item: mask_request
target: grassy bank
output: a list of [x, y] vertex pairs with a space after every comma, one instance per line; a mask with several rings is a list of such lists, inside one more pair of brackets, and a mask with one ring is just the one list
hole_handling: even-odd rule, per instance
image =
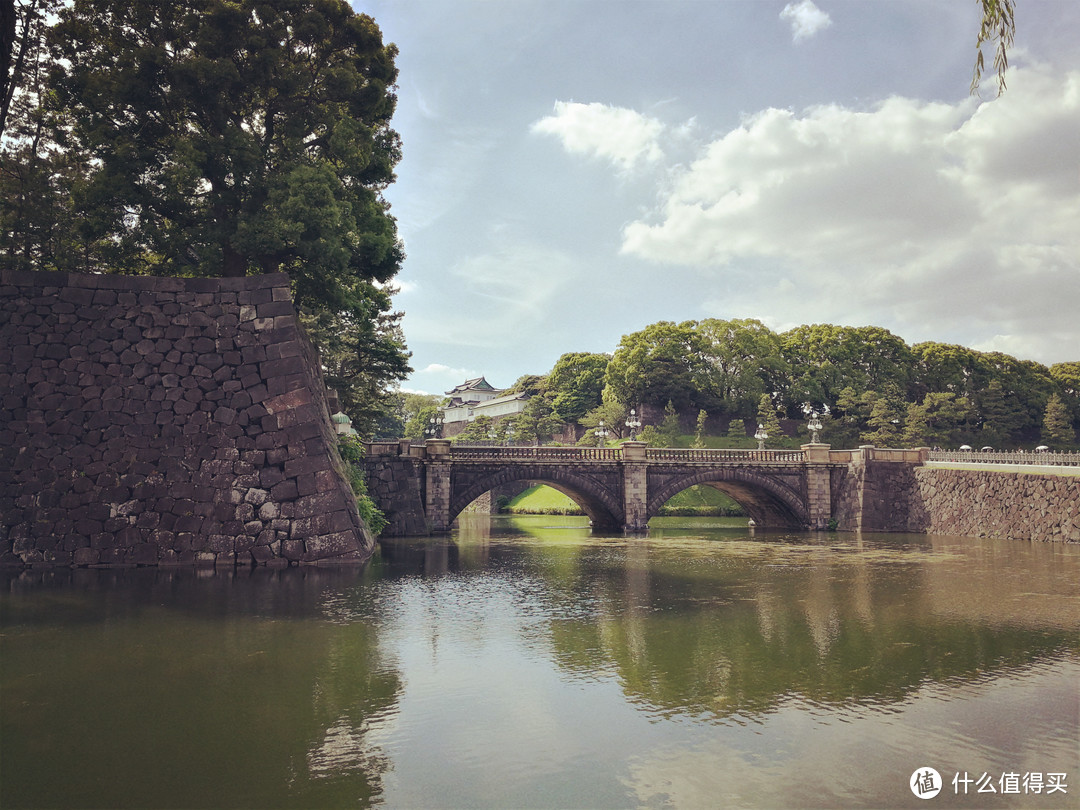
[[[739, 516], [744, 514], [738, 504], [724, 493], [705, 485], [695, 485], [679, 493], [667, 502], [657, 514], [661, 516]], [[578, 515], [583, 513], [574, 501], [566, 495], [546, 485], [538, 485], [528, 489], [511, 500], [503, 511], [514, 514]]]

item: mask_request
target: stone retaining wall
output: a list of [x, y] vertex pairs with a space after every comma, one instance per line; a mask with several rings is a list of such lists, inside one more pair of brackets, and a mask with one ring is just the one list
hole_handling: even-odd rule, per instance
[[296, 318], [286, 274], [234, 279], [185, 279], [4, 271], [0, 271], [0, 563], [9, 565], [260, 564], [364, 561], [375, 543], [360, 518], [337, 452], [318, 361]]
[[910, 531], [966, 536], [986, 536], [1021, 540], [1080, 542], [1080, 476], [1023, 473], [1015, 472], [948, 469], [922, 466], [911, 470], [913, 494], [908, 526]]
[[424, 508], [425, 499], [424, 488], [426, 483], [423, 461], [410, 456], [378, 455], [369, 453], [364, 462], [364, 469], [368, 477], [368, 489], [388, 522], [380, 536], [395, 537], [427, 534], [430, 530]]
[[841, 530], [929, 533], [972, 537], [981, 536], [1042, 541], [1080, 542], [1080, 476], [1026, 473], [996, 470], [967, 470], [940, 468], [904, 463], [858, 459], [853, 462], [834, 499], [834, 517]]

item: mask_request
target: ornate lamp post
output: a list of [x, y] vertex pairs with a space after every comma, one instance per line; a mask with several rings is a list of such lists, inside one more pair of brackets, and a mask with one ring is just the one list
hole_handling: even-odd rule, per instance
[[425, 429], [425, 435], [429, 438], [441, 438], [441, 434], [444, 418], [442, 412], [436, 412], [436, 414], [429, 419], [428, 425]]
[[758, 442], [758, 450], [764, 450], [764, 443], [769, 437], [769, 436], [763, 425], [759, 423], [755, 432], [754, 437]]
[[635, 440], [636, 434], [636, 430], [641, 427], [641, 421], [637, 416], [636, 409], [632, 408], [625, 422], [626, 427], [630, 430], [630, 440]]
[[600, 420], [598, 426], [595, 430], [595, 432], [597, 439], [597, 447], [603, 447], [606, 443], [606, 438], [610, 431], [606, 428], [603, 420]]
[[818, 432], [822, 430], [823, 426], [816, 411], [812, 411], [807, 426], [811, 434], [811, 443], [818, 443]]

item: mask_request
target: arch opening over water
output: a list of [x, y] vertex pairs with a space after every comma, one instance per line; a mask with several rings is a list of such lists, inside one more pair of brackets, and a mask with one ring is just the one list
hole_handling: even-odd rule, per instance
[[526, 481], [551, 487], [570, 498], [590, 520], [591, 527], [596, 531], [619, 531], [623, 524], [623, 509], [614, 493], [609, 492], [594, 480], [567, 469], [556, 468], [545, 470], [539, 475], [537, 470], [508, 467], [469, 485], [456, 494], [450, 505], [450, 521], [455, 520], [468, 505], [486, 493], [513, 482]]
[[748, 518], [761, 527], [789, 529], [799, 529], [805, 527], [807, 521], [806, 506], [799, 494], [781, 482], [750, 470], [732, 469], [703, 471], [668, 483], [648, 498], [647, 516], [650, 520], [671, 497], [695, 485], [706, 485], [726, 494], [744, 510]]

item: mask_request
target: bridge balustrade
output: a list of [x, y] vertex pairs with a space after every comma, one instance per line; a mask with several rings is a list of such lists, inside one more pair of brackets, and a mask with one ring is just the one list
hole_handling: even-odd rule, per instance
[[646, 457], [647, 461], [662, 461], [683, 463], [688, 462], [736, 462], [743, 463], [750, 461], [773, 463], [801, 463], [807, 459], [803, 450], [761, 450], [674, 448], [646, 448]]
[[451, 458], [465, 460], [496, 460], [519, 459], [555, 461], [620, 461], [622, 452], [617, 448], [565, 447], [557, 446], [475, 446], [456, 444], [451, 446]]
[[1050, 452], [1004, 451], [950, 450], [946, 451], [932, 450], [928, 452], [928, 461], [963, 463], [1010, 464], [1049, 466], [1080, 466], [1080, 453], [1056, 453]]
[[[624, 460], [623, 448], [568, 447], [562, 446], [465, 445], [453, 444], [450, 450], [450, 458], [462, 460], [480, 460], [491, 461], [513, 459], [560, 461], [607, 461], [616, 462]], [[724, 462], [801, 463], [807, 459], [803, 450], [751, 450], [729, 449], [665, 448], [645, 448], [645, 461], [682, 463], [693, 462], [717, 463]]]

